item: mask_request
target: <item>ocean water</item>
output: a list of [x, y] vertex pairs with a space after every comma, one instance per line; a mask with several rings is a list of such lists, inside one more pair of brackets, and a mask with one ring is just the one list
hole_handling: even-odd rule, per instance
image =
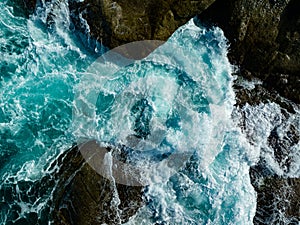
[[[232, 85], [234, 68], [229, 62], [227, 57], [228, 47], [226, 39], [221, 29], [216, 27], [207, 28], [196, 24], [193, 19], [176, 31], [169, 40], [144, 59], [124, 64], [102, 62], [107, 48], [99, 45], [90, 45], [88, 51], [84, 46], [90, 42], [84, 43], [75, 35], [66, 3], [61, 2], [59, 7], [52, 8], [46, 4], [41, 4], [34, 15], [27, 19], [16, 15], [13, 8], [6, 2], [2, 0], [0, 4], [0, 90], [0, 224], [51, 224], [52, 193], [56, 183], [50, 176], [49, 166], [60, 154], [68, 149], [76, 142], [95, 138], [98, 142], [129, 146], [133, 152], [142, 152], [133, 156], [136, 168], [140, 169], [148, 185], [144, 196], [146, 204], [125, 224], [252, 224], [256, 208], [256, 194], [250, 182], [249, 168], [257, 162], [260, 157], [264, 157], [270, 168], [275, 174], [296, 177], [300, 175], [299, 162], [299, 143], [293, 146], [294, 161], [287, 173], [275, 160], [266, 140], [274, 127], [278, 127], [278, 132], [284, 133], [287, 126], [292, 123], [298, 130], [299, 126], [299, 111], [285, 119], [279, 106], [274, 103], [264, 104], [254, 107], [247, 105], [242, 108], [235, 108], [235, 95]], [[163, 163], [153, 167], [153, 162], [165, 160], [159, 156], [173, 154], [189, 154], [181, 168], [170, 167]], [[243, 130], [240, 125], [242, 120], [240, 114], [247, 115]], [[49, 25], [49, 14], [54, 15]]]

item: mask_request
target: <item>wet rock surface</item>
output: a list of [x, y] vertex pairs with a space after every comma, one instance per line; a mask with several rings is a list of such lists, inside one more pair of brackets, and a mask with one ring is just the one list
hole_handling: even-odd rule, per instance
[[[118, 0], [114, 1], [110, 0], [86, 0], [82, 2], [71, 0], [69, 2], [71, 17], [75, 25], [75, 27], [83, 33], [87, 33], [94, 39], [102, 43], [110, 48], [116, 47], [129, 42], [143, 40], [166, 40], [177, 28], [185, 23], [190, 19], [207, 8], [215, 0], [200, 0], [196, 1], [184, 0], [177, 1], [173, 0], [150, 0], [144, 1], [132, 0], [128, 1], [124, 0]], [[86, 22], [90, 26], [86, 27]]]
[[[87, 162], [83, 157], [77, 146], [74, 146], [59, 156], [49, 167], [45, 168], [47, 172], [40, 180], [26, 180], [18, 181], [16, 177], [11, 177], [9, 182], [3, 182], [0, 187], [0, 197], [1, 195], [0, 210], [9, 216], [5, 224], [10, 225], [16, 224], [21, 225], [42, 225], [46, 224], [71, 225], [80, 225], [121, 224], [129, 220], [144, 203], [142, 196], [143, 192], [143, 187], [139, 186], [128, 186], [114, 183], [98, 174]], [[43, 202], [44, 206], [39, 212], [27, 210], [21, 207], [19, 200], [25, 205], [33, 205]]]
[[[250, 90], [243, 89], [244, 94], [253, 96], [252, 101], [240, 102], [239, 107], [243, 107], [241, 113], [243, 122], [240, 125], [247, 138], [251, 144], [260, 148], [260, 154], [258, 162], [254, 165], [250, 167], [250, 173], [251, 182], [257, 194], [257, 204], [256, 213], [253, 222], [256, 224], [299, 224], [300, 220], [300, 198], [299, 155], [299, 143], [300, 138], [299, 115], [296, 114], [295, 110], [300, 110], [295, 105], [277, 95], [270, 93], [259, 85]], [[271, 103], [278, 102], [283, 106], [274, 109], [273, 115], [264, 115], [267, 110], [263, 107]], [[254, 126], [260, 126], [259, 123], [268, 124], [257, 130]], [[266, 99], [257, 97], [261, 95], [261, 91]], [[259, 130], [265, 134], [258, 133], [258, 139], [256, 133]], [[251, 123], [247, 123], [249, 120], [249, 114]], [[262, 135], [263, 139], [259, 138]], [[245, 111], [247, 115], [244, 115]]]
[[299, 55], [300, 41], [299, 37], [300, 31], [300, 14], [298, 13], [300, 8], [300, 2], [296, 0], [281, 0], [275, 1], [265, 0], [261, 1], [233, 0], [228, 1], [216, 0], [206, 11], [199, 15], [200, 20], [218, 25], [223, 29], [225, 34], [230, 42], [230, 48], [229, 57], [232, 63], [241, 67], [239, 75], [246, 77], [258, 77], [263, 81], [263, 85], [269, 90], [274, 90], [297, 103], [300, 103], [300, 81], [299, 77], [300, 71], [300, 59]]
[[250, 173], [251, 180], [257, 194], [257, 209], [256, 214], [254, 218], [254, 224], [293, 224], [295, 225], [299, 224], [300, 218], [300, 178], [286, 178], [267, 174], [266, 169], [262, 163], [256, 166], [251, 168]]
[[60, 157], [52, 166], [59, 166], [59, 171], [55, 174], [59, 181], [55, 188], [53, 195], [54, 209], [52, 214], [54, 219], [55, 224], [89, 225], [92, 224], [120, 224], [126, 222], [130, 217], [134, 215], [143, 204], [142, 194], [143, 188], [139, 186], [128, 186], [114, 183], [98, 174], [86, 161], [82, 156], [77, 146], [75, 146], [62, 155]]
[[[296, 113], [294, 107], [293, 108], [294, 103], [286, 99], [281, 97], [277, 92], [271, 91], [270, 91], [265, 87], [261, 84], [256, 84], [252, 89], [246, 88], [245, 88], [244, 84], [242, 84], [238, 81], [236, 81], [234, 85], [235, 92], [236, 96], [236, 106], [241, 107], [242, 107], [246, 104], [252, 105], [253, 106], [257, 105], [261, 103], [267, 103], [274, 102], [281, 106], [284, 109], [282, 110], [286, 110], [290, 113]], [[242, 83], [244, 82], [246, 81], [242, 81]]]

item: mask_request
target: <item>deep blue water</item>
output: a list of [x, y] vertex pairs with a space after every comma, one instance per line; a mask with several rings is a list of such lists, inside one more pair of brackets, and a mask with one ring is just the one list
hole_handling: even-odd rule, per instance
[[[138, 158], [136, 167], [142, 169], [149, 186], [144, 197], [150, 201], [127, 224], [251, 224], [256, 208], [256, 196], [249, 177], [249, 166], [255, 163], [259, 155], [260, 146], [251, 145], [241, 131], [234, 117], [235, 96], [232, 86], [234, 69], [230, 64], [227, 57], [227, 42], [221, 29], [196, 26], [193, 19], [177, 30], [167, 42], [143, 60], [132, 62], [128, 65], [113, 63], [104, 63], [98, 58], [104, 50], [99, 48], [93, 53], [84, 49], [84, 46], [69, 29], [70, 25], [67, 7], [62, 3], [55, 19], [55, 25], [50, 31], [47, 27], [46, 20], [48, 11], [42, 8], [29, 19], [15, 16], [11, 7], [1, 0], [0, 7], [0, 90], [0, 224], [11, 224], [18, 221], [24, 224], [47, 224], [51, 222], [48, 216], [51, 209], [51, 192], [54, 184], [50, 182], [43, 186], [43, 180], [50, 180], [48, 167], [61, 153], [71, 147], [74, 142], [86, 139], [95, 139], [101, 142], [126, 145], [137, 151], [142, 150], [142, 156], [149, 155], [151, 160], [158, 160], [157, 156], [167, 153], [187, 153], [192, 156], [184, 168], [174, 172], [166, 165], [162, 164], [154, 169], [146, 166], [151, 162]], [[257, 107], [258, 112], [279, 112], [277, 105]], [[265, 137], [254, 128], [252, 133], [262, 144]], [[273, 122], [265, 119], [262, 130], [270, 130], [268, 124]], [[133, 144], [131, 137], [137, 137], [139, 141]], [[244, 112], [251, 114], [248, 107]], [[253, 124], [260, 124], [253, 118]]]

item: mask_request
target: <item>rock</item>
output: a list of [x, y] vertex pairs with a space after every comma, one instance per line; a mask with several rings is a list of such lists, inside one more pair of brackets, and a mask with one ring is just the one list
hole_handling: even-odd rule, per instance
[[269, 135], [268, 140], [269, 146], [271, 146], [274, 152], [274, 155], [275, 159], [279, 165], [283, 170], [286, 173], [290, 172], [290, 168], [296, 153], [291, 151], [292, 147], [295, 147], [299, 142], [300, 131], [292, 124], [290, 124], [287, 131], [283, 133], [285, 134], [284, 135], [280, 135], [280, 131], [278, 131], [278, 128], [274, 128], [271, 132], [270, 137]]
[[[86, 0], [82, 2], [71, 0], [69, 2], [71, 17], [75, 25], [75, 27], [83, 33], [89, 32], [90, 36], [110, 48], [116, 47], [123, 44], [130, 42], [142, 40], [166, 40], [177, 28], [185, 23], [191, 18], [200, 13], [216, 0], [197, 0], [199, 1], [183, 0], [178, 1], [172, 0], [149, 0], [145, 1], [131, 0], [119, 0], [115, 1], [109, 0]], [[86, 22], [90, 26], [86, 27]]]
[[19, 16], [27, 18], [29, 18], [29, 15], [33, 13], [35, 9], [36, 5], [36, 0], [9, 0], [7, 4], [13, 7], [13, 11], [15, 16]]
[[220, 0], [216, 0], [209, 8], [199, 15], [199, 19], [202, 21], [213, 23], [221, 27], [230, 42], [230, 47], [229, 58], [232, 63], [241, 67], [240, 75], [245, 76], [244, 70], [250, 72], [253, 77], [258, 77], [264, 81], [264, 86], [269, 90], [275, 90], [283, 96], [288, 98], [296, 103], [300, 103], [300, 81], [299, 77], [300, 71], [300, 40], [299, 36], [300, 32], [300, 14], [298, 13], [300, 8], [300, 2], [296, 0], [264, 0], [260, 1], [234, 0], [226, 1]]
[[277, 93], [273, 91], [271, 91], [267, 89], [261, 84], [256, 84], [254, 88], [252, 89], [245, 88], [242, 83], [245, 81], [241, 81], [241, 83], [237, 80], [234, 85], [235, 92], [236, 96], [236, 106], [243, 107], [246, 103], [253, 106], [258, 105], [261, 103], [267, 103], [274, 102], [281, 106], [283, 110], [287, 110], [290, 114], [291, 113], [295, 114], [294, 104], [290, 101], [287, 100], [283, 98]]
[[[0, 208], [7, 216], [6, 224], [21, 224], [25, 225], [30, 224], [48, 224], [50, 220], [57, 225], [61, 224], [66, 225], [79, 225], [116, 224], [124, 223], [129, 220], [144, 203], [142, 197], [143, 191], [143, 187], [139, 186], [129, 186], [118, 184], [114, 185], [111, 181], [98, 174], [84, 159], [77, 146], [75, 146], [60, 155], [50, 166], [47, 171], [40, 180], [30, 181], [32, 180], [20, 180], [16, 177], [10, 178], [10, 183], [3, 183], [0, 187], [0, 195], [2, 199], [0, 202]], [[38, 212], [21, 209], [21, 205], [39, 205], [41, 202], [43, 205]]]
[[253, 77], [257, 77], [263, 80], [265, 88], [279, 92], [283, 96], [300, 104], [300, 81], [299, 77], [300, 71], [300, 16], [298, 12], [300, 8], [300, 2], [296, 0], [264, 0], [260, 1], [234, 0], [225, 1], [221, 0], [213, 0], [191, 1], [186, 0], [176, 1], [172, 0], [164, 1], [139, 1], [135, 0], [125, 1], [99, 0], [95, 1], [87, 0], [80, 2], [73, 0], [69, 2], [72, 19], [76, 28], [83, 33], [88, 33], [94, 39], [111, 48], [133, 41], [149, 39], [166, 40], [177, 28], [185, 23], [197, 14], [201, 21], [212, 23], [222, 27], [231, 45], [229, 54], [230, 62], [241, 67], [240, 76], [246, 76], [244, 71], [250, 72]]
[[97, 48], [97, 41], [103, 44], [109, 48], [113, 48], [130, 42], [142, 40], [167, 40], [177, 28], [185, 23], [191, 18], [197, 15], [200, 21], [220, 26], [223, 30], [230, 43], [229, 58], [231, 63], [240, 67], [239, 76], [247, 77], [249, 73], [254, 77], [261, 79], [265, 88], [272, 92], [276, 92], [296, 103], [300, 103], [300, 81], [299, 77], [300, 71], [300, 13], [299, 15], [300, 3], [296, 0], [256, 0], [252, 1], [242, 0], [201, 0], [196, 1], [184, 0], [179, 1], [171, 0], [161, 0], [157, 1], [151, 0], [143, 1], [131, 0], [127, 1], [123, 0], [114, 1], [110, 0], [87, 0], [83, 1], [69, 0], [70, 15], [75, 27], [84, 43], [93, 50]]
[[118, 184], [114, 185], [111, 181], [101, 176], [85, 161], [77, 147], [74, 147], [59, 157], [59, 159], [52, 166], [54, 169], [58, 164], [59, 170], [55, 175], [58, 181], [53, 196], [54, 208], [52, 214], [53, 215], [55, 224], [89, 225], [90, 224], [120, 224], [126, 222], [143, 205], [142, 194], [142, 187], [138, 186], [129, 186]]
[[257, 209], [256, 214], [254, 218], [254, 224], [298, 224], [300, 220], [300, 178], [287, 178], [267, 175], [262, 173], [265, 169], [259, 166], [251, 168], [250, 173], [251, 180], [254, 187], [257, 193]]

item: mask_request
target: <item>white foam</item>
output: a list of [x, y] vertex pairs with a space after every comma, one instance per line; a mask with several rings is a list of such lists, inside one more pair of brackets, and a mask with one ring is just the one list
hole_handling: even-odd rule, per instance
[[[184, 120], [181, 124], [182, 132], [167, 133], [168, 139], [176, 149], [195, 149], [197, 157], [197, 167], [188, 173], [184, 170], [178, 174], [174, 175], [178, 181], [166, 180], [161, 183], [154, 182], [149, 186], [146, 196], [153, 202], [147, 207], [140, 209], [139, 213], [126, 224], [150, 224], [154, 221], [163, 221], [168, 224], [251, 224], [255, 213], [256, 198], [254, 190], [250, 182], [249, 173], [249, 166], [257, 160], [257, 152], [253, 154], [253, 147], [248, 144], [247, 140], [235, 123], [231, 119], [234, 101], [234, 94], [232, 88], [232, 79], [230, 75], [233, 69], [228, 62], [224, 35], [218, 28], [214, 30], [215, 39], [220, 49], [216, 50], [210, 46], [206, 46], [206, 42], [196, 48], [193, 44], [193, 38], [197, 39], [209, 31], [195, 26], [191, 20], [187, 25], [180, 28], [170, 39], [171, 44], [167, 43], [157, 50], [147, 58], [160, 63], [166, 63], [170, 65], [179, 65], [203, 90], [210, 103], [209, 108], [211, 113], [207, 114], [196, 113], [192, 108], [185, 92], [177, 94], [175, 104], [180, 115]], [[211, 65], [198, 59], [207, 52]], [[152, 181], [157, 181], [160, 177], [152, 173]], [[207, 181], [203, 183], [197, 179], [203, 179]], [[161, 174], [167, 171], [160, 171]], [[169, 47], [174, 45], [179, 47]]]
[[[255, 149], [255, 152], [259, 152], [260, 157], [262, 157], [266, 162], [266, 166], [274, 173], [280, 176], [299, 177], [300, 173], [299, 160], [299, 142], [294, 144], [285, 146], [285, 148], [288, 148], [289, 156], [292, 160], [289, 171], [287, 172], [285, 167], [282, 167], [278, 161], [275, 156], [275, 151], [272, 147], [268, 141], [268, 139], [271, 135], [271, 131], [276, 130], [278, 137], [278, 141], [283, 141], [284, 136], [286, 136], [290, 126], [294, 126], [296, 130], [300, 131], [300, 124], [299, 126], [300, 116], [298, 106], [294, 105], [295, 114], [290, 113], [286, 112], [284, 114], [281, 110], [286, 111], [275, 103], [271, 103], [263, 104], [262, 103], [257, 106], [251, 106], [247, 104], [239, 110], [243, 116], [241, 124], [244, 124], [244, 131], [250, 141], [252, 145]], [[293, 135], [298, 135], [296, 134], [290, 134]]]

